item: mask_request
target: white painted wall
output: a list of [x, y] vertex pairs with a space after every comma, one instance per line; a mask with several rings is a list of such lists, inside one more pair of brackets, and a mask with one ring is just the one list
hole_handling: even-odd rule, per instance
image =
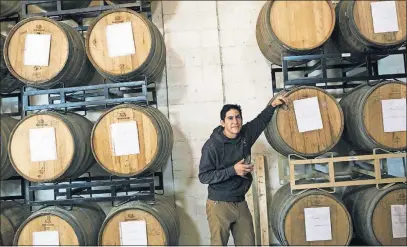
[[[164, 26], [164, 32], [167, 48], [167, 74], [169, 118], [175, 133], [175, 143], [172, 157], [174, 174], [175, 195], [176, 203], [181, 222], [181, 231], [180, 244], [208, 245], [210, 237], [206, 219], [205, 208], [207, 193], [207, 186], [199, 183], [198, 176], [198, 168], [201, 151], [203, 144], [220, 121], [219, 113], [223, 104], [230, 103], [236, 103], [242, 105], [244, 121], [246, 122], [256, 117], [272, 97], [272, 92], [270, 72], [270, 64], [263, 56], [258, 48], [255, 36], [256, 19], [264, 1], [199, 1], [195, 2], [183, 1], [162, 1]], [[269, 173], [269, 192], [278, 188], [277, 155], [262, 135], [251, 150], [253, 154], [265, 154]], [[233, 245], [233, 240], [228, 242]]]

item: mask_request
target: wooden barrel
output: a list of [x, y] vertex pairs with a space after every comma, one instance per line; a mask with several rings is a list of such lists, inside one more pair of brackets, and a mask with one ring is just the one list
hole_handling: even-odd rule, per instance
[[[283, 54], [290, 55], [303, 55], [318, 52], [319, 48], [329, 39], [335, 25], [335, 12], [331, 1], [276, 1], [272, 0], [266, 2], [259, 14], [256, 27], [256, 36], [259, 48], [265, 57], [274, 64], [282, 65], [281, 58]], [[290, 62], [289, 65], [296, 65], [300, 62]]]
[[[286, 96], [290, 101], [287, 108], [286, 106], [277, 108], [272, 118], [265, 131], [265, 135], [270, 145], [281, 154], [285, 156], [292, 154], [297, 154], [306, 157], [314, 157], [326, 153], [336, 145], [339, 141], [343, 131], [344, 122], [342, 110], [335, 98], [323, 90], [315, 87], [302, 86], [291, 89]], [[317, 97], [322, 123], [322, 129], [312, 130], [313, 131], [300, 132], [298, 125], [294, 108], [294, 101]], [[270, 102], [274, 100], [273, 98]]]
[[[279, 242], [283, 245], [323, 245], [327, 246], [338, 245], [344, 246], [349, 244], [352, 237], [352, 220], [346, 208], [343, 204], [340, 199], [326, 192], [318, 190], [309, 190], [297, 195], [292, 195], [288, 183], [278, 190], [272, 199], [271, 206], [271, 224], [274, 234]], [[331, 240], [323, 240], [307, 241], [306, 232], [307, 230], [311, 232], [312, 228], [307, 229], [305, 226], [305, 209], [322, 208], [329, 207], [331, 234]]]
[[[94, 69], [86, 56], [83, 38], [80, 33], [70, 26], [64, 23], [55, 21], [44, 17], [31, 17], [23, 20], [13, 27], [7, 37], [5, 44], [4, 55], [6, 64], [11, 73], [17, 78], [29, 86], [40, 88], [51, 88], [63, 83], [68, 87], [88, 84], [94, 75]], [[47, 34], [51, 35], [49, 58], [49, 62], [48, 66], [26, 65], [24, 59], [25, 43], [28, 34], [38, 34], [42, 35]], [[28, 61], [32, 64], [40, 63], [37, 61]]]
[[395, 1], [398, 23], [398, 27], [399, 31], [395, 32], [389, 32], [375, 33], [374, 30], [371, 3], [378, 1], [358, 1], [350, 0], [348, 1], [340, 1], [336, 7], [336, 24], [335, 29], [332, 35], [332, 44], [341, 52], [355, 52], [376, 51], [382, 49], [390, 49], [399, 47], [406, 42], [406, 1]]
[[[400, 231], [394, 231], [393, 224], [392, 222], [396, 223], [397, 217], [392, 210], [395, 205], [404, 206], [404, 216], [406, 212], [405, 206], [407, 202], [407, 184], [397, 184], [382, 190], [378, 190], [376, 187], [370, 186], [362, 186], [347, 188], [344, 193], [344, 202], [352, 217], [356, 237], [368, 245], [378, 246], [381, 245], [385, 246], [394, 245], [405, 246], [407, 245], [407, 241], [405, 229], [405, 215], [404, 218], [404, 230]], [[399, 236], [400, 232], [404, 237]]]
[[407, 90], [406, 84], [401, 82], [392, 81], [379, 83], [373, 87], [366, 84], [360, 85], [349, 92], [341, 99], [340, 104], [344, 112], [345, 123], [344, 134], [344, 138], [348, 143], [352, 143], [357, 149], [365, 151], [371, 151], [375, 148], [382, 148], [388, 150], [405, 150], [407, 146], [406, 143], [406, 131], [389, 132], [385, 132], [383, 118], [383, 113], [382, 104], [383, 100], [396, 99], [405, 99]]
[[[171, 126], [166, 117], [157, 109], [149, 106], [145, 107], [128, 104], [123, 104], [109, 110], [102, 115], [95, 124], [92, 131], [91, 142], [92, 150], [98, 164], [104, 169], [110, 173], [120, 176], [132, 176], [150, 173], [158, 170], [162, 165], [166, 163], [172, 151], [173, 143], [173, 134]], [[127, 141], [125, 145], [129, 146], [131, 150], [117, 150]], [[119, 133], [112, 129], [117, 127], [122, 128], [125, 132]], [[126, 134], [131, 140], [120, 140]]]
[[156, 195], [156, 199], [155, 203], [151, 205], [141, 201], [132, 201], [113, 209], [107, 216], [99, 232], [98, 244], [101, 246], [120, 246], [122, 235], [120, 226], [121, 222], [138, 221], [143, 221], [146, 223], [147, 245], [165, 246], [167, 245], [174, 246], [178, 245], [178, 241], [180, 234], [180, 226], [179, 219], [174, 206], [162, 196]]
[[21, 87], [23, 83], [15, 78], [15, 77], [11, 75], [8, 69], [4, 60], [3, 53], [3, 48], [5, 41], [6, 37], [4, 35], [0, 34], [0, 55], [1, 53], [0, 60], [0, 93], [10, 93]]
[[8, 145], [10, 136], [13, 129], [17, 124], [18, 122], [19, 121], [11, 117], [4, 115], [0, 115], [0, 180], [5, 180], [14, 175], [16, 175], [16, 173], [10, 162], [9, 157], [7, 150]]
[[[155, 82], [160, 76], [163, 70], [166, 60], [166, 50], [164, 40], [158, 29], [152, 22], [142, 15], [134, 11], [127, 9], [119, 9], [105, 12], [97, 17], [87, 31], [86, 48], [87, 55], [94, 66], [102, 75], [111, 80], [116, 82], [125, 81], [131, 81], [143, 75], [147, 77], [148, 83]], [[107, 27], [122, 23], [127, 23], [130, 22], [133, 35], [135, 53], [127, 55], [120, 55], [116, 56], [110, 57], [108, 48], [106, 31]]]
[[34, 232], [57, 231], [60, 246], [93, 246], [97, 245], [97, 239], [98, 233], [105, 217], [106, 216], [100, 206], [92, 202], [86, 202], [88, 203], [74, 204], [71, 210], [61, 207], [54, 206], [46, 207], [37, 211], [27, 218], [19, 228], [14, 239], [14, 245], [24, 245], [33, 246], [33, 236]]
[[17, 1], [11, 0], [13, 1], [9, 1], [5, 0], [7, 1], [0, 1], [0, 16], [3, 17], [9, 16], [18, 13], [21, 9], [21, 1]]
[[13, 201], [0, 201], [0, 246], [11, 246], [13, 243], [13, 239], [16, 232], [18, 228], [21, 224], [30, 214], [30, 208], [28, 205], [20, 203]]
[[[9, 146], [9, 154], [12, 164], [18, 173], [26, 179], [33, 182], [40, 182], [61, 181], [68, 178], [77, 178], [89, 169], [95, 162], [91, 151], [90, 142], [90, 136], [93, 125], [89, 120], [82, 116], [72, 113], [61, 114], [56, 112], [45, 112], [29, 116], [20, 121], [11, 134]], [[42, 143], [41, 147], [34, 146], [38, 143]]]

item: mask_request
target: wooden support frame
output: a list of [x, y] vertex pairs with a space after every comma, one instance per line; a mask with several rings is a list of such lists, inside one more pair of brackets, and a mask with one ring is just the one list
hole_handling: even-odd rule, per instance
[[253, 224], [255, 232], [255, 242], [256, 246], [269, 246], [270, 244], [269, 224], [268, 215], [267, 190], [266, 168], [265, 163], [264, 156], [260, 155], [253, 156], [253, 163], [255, 167], [253, 174], [253, 182], [251, 187], [246, 196], [246, 199], [248, 203], [248, 206], [253, 218]]
[[[289, 157], [288, 164], [289, 162], [289, 178], [291, 187], [291, 191], [298, 190], [322, 188], [332, 188], [346, 186], [368, 185], [375, 184], [378, 188], [380, 184], [396, 183], [400, 182], [405, 183], [407, 182], [407, 177], [382, 178], [382, 170], [380, 161], [389, 158], [402, 158], [406, 159], [406, 153], [393, 153], [377, 154], [375, 149], [372, 155], [347, 156], [316, 159], [312, 159], [294, 160]], [[337, 181], [335, 177], [335, 172], [334, 163], [340, 162], [361, 161], [368, 161], [366, 160], [373, 161], [374, 171], [371, 171], [359, 168], [352, 168], [353, 171], [372, 177], [371, 179], [361, 180]], [[328, 164], [328, 182], [308, 184], [296, 184], [296, 179], [295, 170], [295, 166], [302, 165], [307, 165], [320, 164], [324, 163]], [[387, 170], [387, 164], [383, 167]], [[407, 170], [407, 167], [403, 168]]]

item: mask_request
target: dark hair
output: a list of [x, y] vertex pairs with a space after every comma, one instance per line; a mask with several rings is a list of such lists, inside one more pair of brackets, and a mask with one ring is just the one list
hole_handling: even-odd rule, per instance
[[241, 106], [236, 104], [228, 104], [224, 105], [220, 113], [220, 117], [224, 122], [226, 115], [226, 113], [230, 110], [234, 109], [238, 111], [239, 111], [239, 112], [242, 117], [242, 113]]

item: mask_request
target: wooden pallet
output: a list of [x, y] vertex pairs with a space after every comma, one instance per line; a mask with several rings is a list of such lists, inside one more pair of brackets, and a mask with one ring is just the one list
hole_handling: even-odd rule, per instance
[[[381, 167], [380, 161], [389, 158], [404, 158], [406, 161], [406, 153], [394, 153], [376, 154], [376, 150], [374, 150], [372, 155], [367, 155], [349, 156], [313, 159], [304, 159], [300, 160], [291, 159], [291, 155], [288, 160], [289, 168], [289, 179], [291, 187], [291, 191], [295, 190], [299, 190], [321, 188], [331, 188], [347, 186], [370, 185], [375, 185], [378, 187], [382, 184], [388, 184], [401, 182], [406, 184], [407, 180], [407, 176], [402, 177], [382, 178], [383, 169], [387, 169], [387, 167]], [[354, 172], [369, 176], [372, 178], [360, 180], [338, 181], [335, 175], [335, 170], [334, 163], [343, 162], [351, 162], [354, 161], [372, 161], [371, 165], [374, 167], [373, 171], [366, 169], [353, 167], [351, 172]], [[298, 177], [295, 173], [295, 166], [308, 165], [314, 165], [317, 164], [328, 164], [328, 174], [320, 173], [320, 176], [325, 177], [329, 182], [306, 184], [296, 184]], [[406, 172], [406, 166], [404, 161], [404, 169]], [[369, 162], [364, 164], [370, 164]]]

